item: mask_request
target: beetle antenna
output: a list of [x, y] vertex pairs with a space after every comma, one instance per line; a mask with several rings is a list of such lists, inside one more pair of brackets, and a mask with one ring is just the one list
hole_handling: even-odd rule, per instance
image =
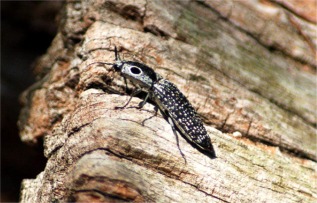
[[117, 61], [121, 61], [121, 59], [117, 50], [117, 48], [115, 45], [115, 60]]
[[114, 63], [100, 62], [94, 62], [87, 65], [90, 66], [95, 64], [108, 65], [114, 65]]

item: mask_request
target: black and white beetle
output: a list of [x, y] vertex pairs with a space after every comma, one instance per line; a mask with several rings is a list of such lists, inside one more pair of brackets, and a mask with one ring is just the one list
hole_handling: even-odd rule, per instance
[[[176, 137], [178, 147], [179, 147], [177, 134], [175, 130], [175, 126], [179, 130], [180, 134], [194, 147], [206, 155], [212, 158], [216, 158], [216, 155], [209, 137], [205, 128], [201, 120], [198, 116], [197, 113], [188, 100], [183, 94], [175, 85], [158, 74], [151, 68], [144, 64], [138, 62], [121, 60], [116, 47], [115, 48], [115, 63], [99, 63], [101, 64], [112, 65], [115, 71], [119, 72], [126, 82], [126, 79], [130, 80], [137, 88], [132, 94], [128, 102], [122, 108], [127, 106], [133, 96], [134, 96], [142, 91], [146, 92], [146, 96], [142, 103], [138, 106], [142, 108], [148, 99], [152, 100], [160, 110], [165, 118], [170, 124]], [[182, 156], [184, 157], [183, 153], [181, 152]]]

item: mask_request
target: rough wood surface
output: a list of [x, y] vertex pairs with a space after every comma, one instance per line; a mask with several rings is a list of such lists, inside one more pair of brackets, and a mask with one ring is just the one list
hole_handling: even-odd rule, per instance
[[[39, 139], [44, 138], [45, 155], [48, 159], [46, 169], [35, 179], [22, 181], [21, 202], [50, 202], [54, 201], [103, 202], [111, 201], [160, 202], [311, 202], [317, 201], [316, 168], [316, 61], [316, 41], [313, 34], [317, 27], [307, 14], [283, 1], [147, 1], [95, 1], [67, 2], [61, 14], [60, 30], [47, 53], [38, 60], [35, 69], [40, 79], [20, 97], [25, 106], [21, 113], [19, 123], [22, 140], [29, 143], [37, 143]], [[170, 126], [160, 115], [154, 116], [154, 106], [148, 102], [142, 110], [134, 108], [142, 100], [133, 97], [128, 109], [114, 109], [128, 101], [122, 78], [109, 67], [91, 63], [98, 62], [112, 62], [114, 58], [113, 48], [115, 44], [124, 58], [141, 61], [154, 68], [157, 72], [177, 85], [195, 107], [204, 120], [217, 154], [216, 160], [209, 158], [190, 146], [184, 139], [180, 138], [180, 147], [187, 160], [186, 165], [176, 145], [176, 140]]]

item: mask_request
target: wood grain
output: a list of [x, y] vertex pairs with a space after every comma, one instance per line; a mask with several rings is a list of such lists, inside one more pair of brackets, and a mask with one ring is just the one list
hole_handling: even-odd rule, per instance
[[[45, 170], [35, 179], [23, 180], [20, 202], [51, 202], [55, 201], [100, 202], [126, 201], [141, 202], [316, 202], [316, 170], [316, 87], [315, 56], [306, 38], [314, 42], [309, 34], [301, 37], [293, 21], [281, 21], [281, 15], [299, 18], [279, 4], [270, 2], [269, 7], [261, 3], [235, 1], [235, 6], [230, 7], [227, 1], [140, 1], [99, 1], [67, 2], [62, 13], [60, 29], [46, 54], [37, 61], [36, 69], [40, 77], [39, 81], [27, 90], [20, 98], [24, 105], [19, 122], [21, 139], [28, 143], [37, 143], [39, 139], [44, 139], [44, 153], [48, 160]], [[114, 58], [114, 44], [118, 47], [121, 55], [127, 60], [135, 60], [145, 63], [177, 86], [188, 98], [203, 119], [217, 153], [217, 159], [211, 159], [202, 154], [180, 137], [180, 147], [187, 160], [186, 165], [177, 147], [175, 137], [169, 125], [160, 115], [154, 116], [154, 107], [150, 102], [141, 110], [135, 108], [142, 100], [134, 97], [128, 108], [122, 110], [114, 108], [125, 104], [129, 97], [125, 92], [125, 85], [121, 77], [108, 66], [99, 65], [94, 62], [112, 62]], [[302, 20], [305, 26], [316, 30], [316, 25]], [[272, 10], [280, 15], [269, 15]], [[129, 83], [129, 92], [133, 86]], [[266, 8], [260, 11], [256, 8]]]

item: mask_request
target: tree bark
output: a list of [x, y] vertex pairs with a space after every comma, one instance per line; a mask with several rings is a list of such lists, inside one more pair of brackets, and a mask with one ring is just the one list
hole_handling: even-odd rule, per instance
[[[148, 1], [144, 0], [130, 1], [67, 1], [60, 15], [60, 29], [46, 54], [37, 61], [35, 71], [39, 81], [23, 93], [21, 100], [24, 104], [19, 121], [21, 139], [29, 144], [44, 139], [44, 153], [48, 160], [45, 170], [35, 178], [22, 181], [21, 202], [106, 202], [121, 201], [144, 202], [313, 202], [317, 201], [316, 170], [316, 41], [314, 37], [316, 30], [316, 19], [312, 17], [313, 13], [306, 13], [294, 2], [290, 3], [282, 0], [262, 1]], [[123, 59], [139, 61], [148, 65], [161, 75], [177, 85], [197, 110], [203, 119], [216, 151], [217, 159], [211, 159], [198, 151], [181, 137], [179, 141], [180, 147], [186, 158], [186, 164], [180, 153], [171, 127], [160, 114], [155, 116], [154, 104], [148, 103], [141, 109], [134, 108], [143, 100], [135, 96], [126, 109], [115, 109], [127, 102], [133, 86], [129, 84], [126, 93], [123, 78], [109, 66], [99, 64], [95, 62], [114, 62], [114, 46], [117, 46]]]

